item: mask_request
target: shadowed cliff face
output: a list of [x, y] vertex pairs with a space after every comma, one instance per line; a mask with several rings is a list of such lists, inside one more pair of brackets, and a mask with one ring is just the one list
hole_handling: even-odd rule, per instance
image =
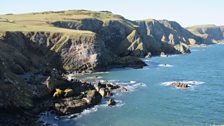
[[[161, 21], [153, 20], [131, 21], [126, 19], [112, 20], [104, 20], [94, 19], [90, 18], [90, 19], [77, 20], [73, 21], [67, 21], [53, 22], [52, 24], [58, 27], [73, 29], [80, 30], [89, 30], [95, 32], [103, 42], [108, 50], [115, 54], [119, 56], [132, 56], [143, 57], [150, 53], [153, 55], [158, 55], [162, 52], [165, 52], [167, 54], [175, 54], [186, 53], [190, 52], [187, 45], [201, 44], [203, 43], [203, 39], [199, 37], [194, 35], [180, 26], [178, 23], [172, 21], [162, 20]], [[83, 25], [88, 21], [89, 25]]]
[[19, 32], [6, 32], [2, 33], [1, 32], [0, 47], [0, 103], [0, 108], [7, 109], [12, 108], [29, 108], [33, 106], [32, 98], [37, 97], [42, 97], [47, 94], [47, 90], [45, 86], [39, 83], [32, 85], [27, 83], [20, 75], [24, 74], [28, 72], [39, 72], [44, 73], [51, 69], [55, 67], [61, 70], [61, 61], [58, 55], [51, 51], [45, 46], [32, 42], [27, 39], [23, 33]]
[[[33, 98], [42, 98], [45, 96], [50, 95], [46, 86], [42, 84], [41, 79], [37, 81], [33, 80], [30, 84], [24, 80], [29, 74], [35, 73], [34, 77], [35, 76], [41, 76], [45, 73], [45, 76], [49, 76], [50, 71], [55, 68], [63, 72], [71, 72], [76, 71], [80, 72], [99, 71], [114, 67], [127, 67], [140, 68], [146, 64], [138, 58], [130, 57], [120, 57], [116, 55], [106, 48], [104, 42], [93, 33], [89, 34], [83, 34], [74, 36], [63, 33], [41, 32], [1, 32], [0, 43], [0, 91], [0, 109], [2, 108], [9, 109], [10, 107], [15, 108], [29, 108], [33, 107]], [[46, 78], [42, 78], [43, 82]]]
[[186, 53], [190, 52], [187, 46], [188, 45], [190, 44], [191, 39], [197, 41], [196, 45], [197, 44], [202, 42], [200, 39], [184, 29], [178, 23], [171, 21], [163, 20], [159, 21], [155, 20], [147, 20], [143, 21], [138, 21], [136, 22], [139, 26], [137, 30], [138, 31], [145, 46], [145, 48], [153, 54], [157, 55], [161, 52], [165, 52], [167, 54], [175, 54]]
[[[50, 66], [63, 69], [67, 71], [79, 71], [81, 72], [87, 70], [86, 72], [90, 71], [107, 69], [121, 58], [115, 54], [108, 49], [107, 48], [103, 40], [102, 40], [93, 33], [86, 35], [72, 36], [62, 33], [40, 32], [7, 32], [2, 34], [2, 38], [1, 42], [2, 46], [1, 54], [5, 58], [9, 60], [8, 63], [11, 66], [9, 67], [14, 73], [21, 74], [26, 72], [33, 71], [42, 67], [44, 67], [40, 65]], [[29, 67], [25, 66], [30, 63]], [[8, 55], [8, 52], [13, 53]], [[16, 62], [18, 64], [12, 64]]]

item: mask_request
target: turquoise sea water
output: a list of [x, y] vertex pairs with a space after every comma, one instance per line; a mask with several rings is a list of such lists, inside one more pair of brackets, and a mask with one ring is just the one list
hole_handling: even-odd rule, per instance
[[[114, 98], [120, 102], [116, 107], [107, 107], [104, 105], [100, 105], [81, 114], [79, 118], [73, 119], [64, 119], [58, 121], [58, 125], [69, 126], [207, 126], [217, 124], [224, 124], [224, 45], [215, 45], [201, 48], [192, 48], [192, 53], [185, 55], [176, 55], [165, 58], [155, 57], [148, 59], [144, 59], [149, 66], [145, 67], [142, 69], [115, 69], [107, 73], [103, 73], [96, 75], [103, 78], [100, 79], [118, 81], [124, 84], [130, 84], [130, 89], [134, 88], [131, 92], [115, 95]], [[177, 89], [171, 86], [166, 86], [167, 83], [172, 81], [186, 81], [193, 85], [187, 89]], [[170, 64], [165, 66], [164, 64]]]

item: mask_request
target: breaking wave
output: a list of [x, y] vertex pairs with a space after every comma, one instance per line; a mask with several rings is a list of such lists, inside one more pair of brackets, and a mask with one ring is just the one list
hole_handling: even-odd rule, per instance
[[162, 67], [173, 67], [173, 65], [167, 64], [160, 64], [157, 66]]
[[[170, 81], [161, 83], [161, 85], [168, 86], [170, 86], [174, 83], [181, 83], [188, 84], [189, 87], [195, 89], [193, 88], [199, 85], [206, 83], [202, 81], [190, 80], [192, 81]], [[178, 88], [177, 86], [176, 88]]]

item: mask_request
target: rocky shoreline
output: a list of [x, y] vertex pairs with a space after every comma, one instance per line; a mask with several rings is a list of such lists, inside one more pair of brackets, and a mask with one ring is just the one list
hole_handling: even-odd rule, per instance
[[[59, 74], [59, 72], [54, 68], [50, 76], [42, 77], [47, 79], [42, 83], [47, 87], [47, 91], [48, 90], [44, 96], [39, 98], [33, 99], [34, 103], [33, 107], [27, 109], [25, 108], [3, 108], [0, 114], [2, 118], [0, 120], [0, 124], [5, 126], [22, 125], [29, 125], [36, 126], [43, 125], [43, 122], [38, 122], [39, 117], [38, 115], [43, 112], [48, 111], [56, 115], [61, 116], [76, 114], [81, 112], [86, 109], [94, 106], [100, 103], [103, 97], [107, 98], [108, 106], [112, 106], [116, 104], [114, 99], [110, 98], [113, 94], [113, 92], [126, 92], [127, 90], [126, 88], [108, 83], [103, 83], [96, 81], [92, 83], [75, 79], [68, 80], [65, 76]], [[25, 80], [28, 82], [32, 80], [32, 82], [40, 81], [37, 76], [31, 76]]]

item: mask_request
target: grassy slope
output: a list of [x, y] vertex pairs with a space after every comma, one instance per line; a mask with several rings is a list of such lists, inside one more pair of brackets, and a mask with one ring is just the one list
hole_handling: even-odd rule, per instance
[[124, 18], [118, 15], [115, 15], [109, 12], [97, 12], [82, 10], [78, 10], [76, 11], [67, 11], [49, 12], [35, 13], [19, 14], [13, 15], [15, 14], [9, 15], [0, 15], [0, 31], [21, 31], [25, 32], [30, 31], [41, 31], [53, 32], [70, 33], [74, 35], [75, 34], [93, 34], [92, 32], [88, 31], [73, 30], [69, 29], [54, 27], [51, 23], [51, 22], [58, 21], [74, 21], [76, 22], [86, 18], [94, 18], [102, 20], [117, 20], [122, 19]]
[[201, 30], [204, 31], [208, 28], [211, 28], [220, 27], [213, 24], [208, 24], [206, 25], [198, 25], [190, 27], [185, 28], [194, 34], [203, 38], [207, 38], [208, 35], [206, 34], [202, 34], [197, 31]]

